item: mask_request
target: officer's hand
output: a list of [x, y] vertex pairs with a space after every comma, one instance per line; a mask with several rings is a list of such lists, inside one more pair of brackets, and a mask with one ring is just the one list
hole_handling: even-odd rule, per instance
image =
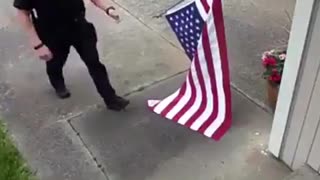
[[52, 53], [46, 45], [45, 45], [40, 48], [36, 50], [34, 51], [36, 51], [36, 55], [42, 60], [46, 61], [50, 61], [53, 57]]

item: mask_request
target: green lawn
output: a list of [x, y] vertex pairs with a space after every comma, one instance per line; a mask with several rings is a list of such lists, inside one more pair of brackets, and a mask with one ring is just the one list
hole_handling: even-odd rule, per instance
[[24, 161], [21, 156], [8, 137], [7, 133], [4, 126], [3, 126], [0, 121], [0, 180], [33, 180], [31, 173], [26, 166], [25, 162]]

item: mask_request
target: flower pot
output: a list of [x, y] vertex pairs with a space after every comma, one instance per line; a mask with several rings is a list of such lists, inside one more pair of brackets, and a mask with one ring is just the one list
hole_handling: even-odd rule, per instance
[[272, 110], [273, 111], [275, 111], [276, 106], [277, 102], [278, 95], [279, 89], [279, 85], [274, 83], [270, 81], [267, 81], [267, 98], [268, 104]]

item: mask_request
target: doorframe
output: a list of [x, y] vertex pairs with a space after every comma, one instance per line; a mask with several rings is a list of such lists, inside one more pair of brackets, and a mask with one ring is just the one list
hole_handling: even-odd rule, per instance
[[270, 137], [269, 142], [269, 151], [276, 157], [280, 156], [282, 146], [288, 124], [289, 116], [296, 86], [296, 84], [300, 68], [302, 58], [303, 58], [311, 19], [315, 0], [297, 0], [296, 2], [292, 25], [290, 35], [287, 52], [287, 56], [279, 92], [278, 100], [274, 116]]

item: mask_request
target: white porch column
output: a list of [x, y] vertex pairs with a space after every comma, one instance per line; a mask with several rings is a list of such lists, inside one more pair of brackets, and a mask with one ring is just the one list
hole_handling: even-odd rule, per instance
[[297, 0], [289, 42], [287, 54], [287, 58], [285, 66], [278, 99], [277, 107], [275, 113], [273, 124], [270, 137], [269, 146], [269, 150], [274, 156], [279, 157], [281, 150], [285, 133], [288, 123], [289, 116], [295, 89], [296, 89], [296, 84], [300, 68], [301, 61], [306, 51], [306, 42], [310, 28], [310, 24], [314, 9], [314, 5], [317, 0]]

